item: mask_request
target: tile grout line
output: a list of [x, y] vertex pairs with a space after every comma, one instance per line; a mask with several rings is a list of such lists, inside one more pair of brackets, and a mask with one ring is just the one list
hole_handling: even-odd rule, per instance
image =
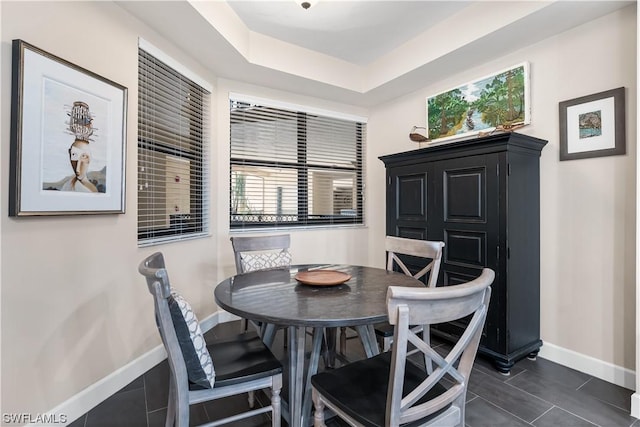
[[550, 412], [553, 408], [557, 407], [558, 406], [554, 405], [542, 414], [533, 420], [532, 420], [530, 424], [535, 425], [534, 423], [544, 416], [546, 414]]
[[587, 394], [588, 396], [608, 405], [626, 412], [630, 412], [630, 409], [625, 407], [618, 406], [618, 405], [611, 402], [605, 400], [593, 394], [586, 391], [582, 391], [581, 389], [587, 384], [593, 380], [594, 380], [594, 377], [591, 377], [583, 384], [579, 386], [576, 390]]
[[501, 407], [486, 399], [485, 399], [478, 395], [478, 398], [482, 400], [488, 404], [506, 413], [511, 415], [517, 419], [520, 420], [528, 425], [532, 425], [531, 423], [507, 410], [506, 409]]
[[[522, 392], [523, 393], [548, 404], [552, 406], [556, 406], [555, 404], [542, 398], [531, 393], [515, 385], [508, 383], [508, 381], [512, 379], [510, 378], [509, 380], [502, 382], [507, 385]], [[514, 376], [513, 378], [521, 374], [519, 373], [515, 375]], [[520, 373], [526, 372], [526, 370], [525, 370]], [[486, 374], [484, 375], [490, 375], [488, 374], [484, 373]]]
[[591, 377], [581, 385], [576, 388], [576, 391], [580, 390], [583, 387], [593, 379], [593, 377]]
[[[509, 384], [513, 387], [529, 395], [537, 398], [554, 406], [555, 406], [564, 411], [579, 418], [588, 422], [596, 426], [601, 427], [600, 425], [583, 417], [568, 410], [564, 408], [546, 400], [540, 397], [530, 393], [522, 388]], [[588, 397], [619, 410], [626, 412], [629, 412], [625, 409], [622, 409], [616, 406], [595, 397], [595, 396], [589, 395], [585, 396]], [[531, 374], [537, 375], [535, 372], [531, 371]], [[567, 387], [568, 390], [571, 390], [571, 388]], [[592, 379], [590, 378], [587, 382], [588, 382]]]
[[148, 405], [147, 396], [146, 377], [146, 371], [142, 378], [143, 380], [144, 399], [145, 401], [145, 414], [147, 425], [147, 427], [149, 427], [149, 416]]
[[515, 378], [528, 371], [525, 369], [524, 369], [520, 372], [519, 372], [511, 377], [503, 381], [503, 383], [511, 385], [509, 382]]
[[598, 424], [583, 417], [568, 410], [561, 407], [557, 407], [560, 409], [574, 416], [592, 424], [599, 427], [603, 427]]

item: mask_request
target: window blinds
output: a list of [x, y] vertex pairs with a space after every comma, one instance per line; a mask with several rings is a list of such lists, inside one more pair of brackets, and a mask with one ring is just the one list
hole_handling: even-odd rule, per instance
[[206, 160], [206, 142], [208, 138], [209, 92], [144, 50], [139, 48], [138, 151], [138, 240], [140, 246], [166, 241], [178, 240], [207, 234], [209, 221]]
[[332, 224], [362, 224], [364, 220], [363, 205], [363, 161], [366, 126], [365, 122], [255, 103], [232, 98], [230, 104], [231, 177], [230, 224], [232, 228], [323, 225]]

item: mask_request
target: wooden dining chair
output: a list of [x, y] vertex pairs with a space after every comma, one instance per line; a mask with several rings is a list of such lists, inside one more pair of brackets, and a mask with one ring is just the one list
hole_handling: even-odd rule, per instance
[[[254, 236], [234, 236], [230, 238], [232, 244], [237, 274], [241, 274], [259, 270], [271, 269], [291, 265], [290, 238], [290, 234]], [[257, 329], [268, 346], [272, 346], [277, 330], [283, 330], [285, 348], [287, 344], [288, 335], [286, 326], [266, 325], [246, 319], [242, 319], [241, 330], [246, 331], [250, 322]], [[326, 366], [333, 366], [335, 355], [335, 331], [331, 334], [323, 334], [323, 353]], [[327, 337], [332, 337], [334, 342], [329, 342]], [[306, 332], [311, 335], [311, 330]]]
[[208, 344], [204, 340], [198, 321], [189, 304], [171, 287], [162, 253], [157, 252], [142, 261], [137, 269], [146, 279], [149, 292], [153, 295], [156, 321], [167, 354], [170, 371], [169, 394], [166, 423], [167, 427], [189, 427], [189, 406], [194, 404], [248, 392], [265, 389], [271, 389], [271, 404], [261, 408], [252, 409], [243, 413], [220, 419], [206, 425], [217, 425], [271, 412], [272, 426], [279, 427], [281, 423], [281, 404], [280, 393], [282, 386], [282, 366], [256, 333], [247, 333]]
[[[400, 271], [407, 275], [423, 281], [427, 287], [435, 287], [437, 283], [444, 246], [444, 242], [412, 239], [390, 236], [385, 237], [385, 249], [387, 253], [387, 259], [386, 270], [391, 271]], [[374, 325], [374, 329], [381, 351], [388, 351], [391, 346], [393, 335], [393, 326], [386, 322], [382, 322]], [[340, 338], [340, 353], [345, 355], [346, 345], [345, 330], [342, 328]], [[428, 326], [418, 325], [413, 328], [415, 334], [424, 330], [428, 339]], [[408, 260], [404, 262], [403, 257]]]
[[[438, 241], [431, 241], [403, 238], [391, 236], [386, 236], [385, 243], [385, 247], [387, 254], [387, 264], [386, 269], [390, 271], [399, 270], [405, 274], [424, 281], [426, 286], [431, 288], [436, 286], [443, 254], [444, 242]], [[387, 322], [383, 322], [378, 324], [374, 325], [375, 334], [382, 351], [387, 351], [390, 349], [393, 335], [393, 327]], [[428, 325], [417, 325], [412, 328], [415, 333], [422, 332], [428, 341], [429, 335], [429, 329]], [[411, 268], [407, 265], [409, 261], [403, 261], [402, 256], [409, 258], [419, 266]]]
[[[390, 286], [387, 292], [387, 306], [389, 321], [395, 327], [392, 350], [367, 359], [360, 360], [337, 369], [323, 372], [312, 377], [312, 393], [315, 410], [314, 427], [324, 427], [324, 412], [326, 407], [353, 426], [377, 426], [394, 427], [406, 424], [412, 425], [445, 427], [449, 426], [464, 427], [466, 393], [470, 375], [481, 337], [491, 293], [490, 286], [496, 276], [491, 269], [483, 269], [479, 277], [465, 284], [433, 288], [414, 288]], [[466, 328], [448, 354], [443, 357], [410, 328], [415, 324], [438, 324], [462, 319], [466, 324]], [[425, 358], [408, 357], [409, 349], [415, 347]], [[436, 368], [428, 372], [423, 359], [430, 359]]]
[[[281, 235], [247, 236], [233, 236], [230, 238], [233, 250], [236, 269], [236, 274], [241, 274], [259, 270], [270, 269], [280, 267], [287, 267], [291, 265], [291, 255], [289, 251], [290, 245], [290, 234], [283, 234]], [[275, 331], [266, 331], [266, 325], [251, 321], [247, 319], [242, 319], [241, 324], [241, 329], [243, 332], [247, 330], [250, 323], [258, 330], [261, 336], [268, 335], [266, 340], [268, 345], [271, 345]], [[286, 344], [286, 328], [279, 328], [285, 330], [285, 346]]]

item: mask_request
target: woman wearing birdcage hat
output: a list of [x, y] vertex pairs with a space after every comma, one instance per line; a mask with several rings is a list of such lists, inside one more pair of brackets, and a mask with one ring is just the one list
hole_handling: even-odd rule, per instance
[[91, 192], [96, 192], [98, 191], [94, 183], [89, 180], [88, 173], [91, 160], [90, 142], [89, 139], [93, 133], [92, 118], [87, 104], [80, 101], [75, 101], [70, 113], [69, 128], [76, 138], [68, 150], [70, 163], [73, 169], [74, 173], [63, 185], [61, 191]]

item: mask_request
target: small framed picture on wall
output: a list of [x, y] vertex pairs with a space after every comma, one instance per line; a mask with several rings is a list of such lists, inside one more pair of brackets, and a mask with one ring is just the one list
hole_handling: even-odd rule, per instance
[[626, 154], [625, 129], [625, 87], [614, 89], [566, 101], [559, 102], [560, 154], [560, 161]]

